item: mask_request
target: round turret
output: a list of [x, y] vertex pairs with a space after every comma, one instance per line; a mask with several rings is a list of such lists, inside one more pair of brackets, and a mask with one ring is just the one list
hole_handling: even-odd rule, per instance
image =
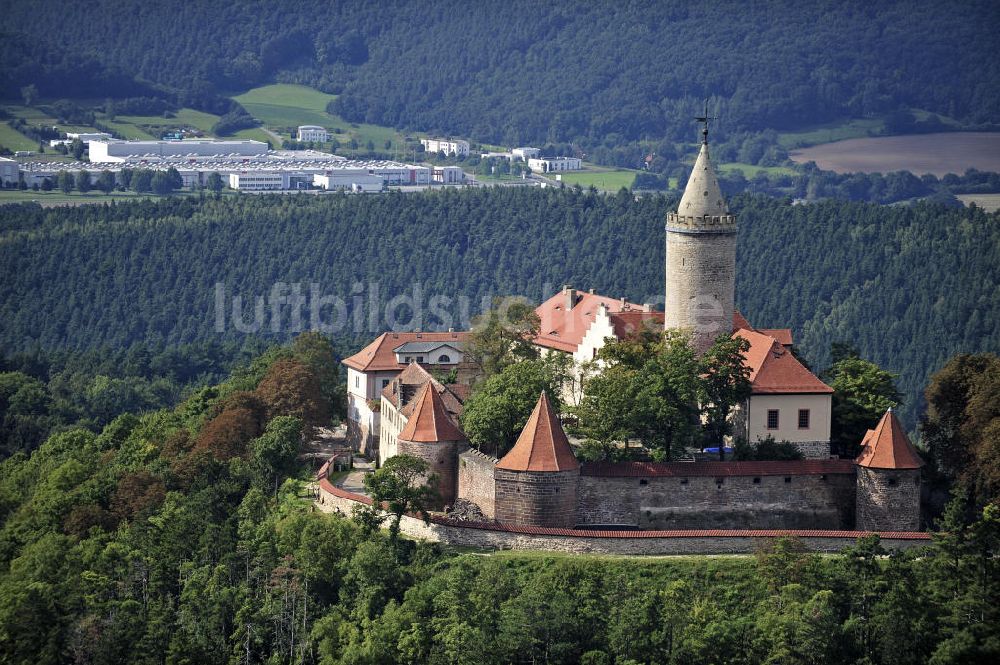
[[546, 395], [542, 393], [530, 418], [511, 451], [498, 462], [495, 468], [496, 506], [496, 519], [500, 522], [514, 525], [559, 528], [573, 528], [577, 521], [577, 492], [580, 468], [558, 419]]
[[435, 390], [432, 382], [428, 381], [421, 387], [420, 392], [415, 398], [414, 410], [398, 437], [398, 453], [415, 456], [427, 462], [429, 467], [428, 477], [437, 477], [436, 488], [440, 497], [435, 508], [453, 505], [457, 495], [458, 456], [467, 446], [467, 438], [448, 415], [441, 397]]
[[665, 329], [678, 328], [692, 332], [695, 349], [700, 353], [704, 352], [720, 334], [732, 332], [734, 305], [737, 225], [735, 216], [730, 214], [710, 160], [706, 135], [677, 211], [669, 214], [666, 226], [666, 258]]
[[918, 531], [920, 527], [921, 468], [924, 463], [906, 435], [894, 413], [889, 409], [874, 430], [869, 430], [864, 439], [862, 451], [856, 461], [856, 529], [866, 531]]

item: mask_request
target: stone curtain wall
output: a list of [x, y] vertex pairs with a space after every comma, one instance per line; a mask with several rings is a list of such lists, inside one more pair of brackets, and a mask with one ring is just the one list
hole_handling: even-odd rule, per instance
[[857, 467], [857, 516], [856, 521], [858, 528], [866, 529], [870, 528], [917, 531], [920, 527], [920, 470], [888, 470]]
[[552, 472], [516, 472], [497, 468], [495, 472], [496, 484], [496, 520], [509, 524], [572, 528], [577, 523], [577, 486], [579, 478], [579, 470]]
[[496, 492], [494, 470], [497, 460], [474, 449], [471, 449], [459, 455], [458, 466], [458, 497], [476, 504], [487, 518], [493, 519], [496, 513], [495, 508]]
[[842, 529], [853, 527], [855, 478], [853, 474], [783, 475], [766, 475], [755, 477], [750, 476], [704, 477], [600, 477], [583, 475], [580, 479], [578, 525], [614, 525], [645, 529]]
[[[435, 519], [428, 525], [417, 517], [405, 516], [401, 522], [401, 531], [411, 537], [454, 545], [496, 550], [542, 550], [567, 552], [646, 555], [751, 553], [774, 538], [796, 536], [811, 550], [821, 552], [835, 552], [854, 543], [865, 532], [849, 531], [834, 532], [802, 531], [630, 532], [605, 532], [583, 531], [577, 533], [564, 529], [521, 529], [503, 526], [467, 525], [444, 519]], [[350, 515], [353, 505], [371, 503], [366, 497], [351, 494], [332, 485], [324, 478], [320, 483], [317, 507], [323, 511]], [[930, 535], [925, 533], [880, 533], [883, 546], [889, 549], [904, 549], [930, 544]]]

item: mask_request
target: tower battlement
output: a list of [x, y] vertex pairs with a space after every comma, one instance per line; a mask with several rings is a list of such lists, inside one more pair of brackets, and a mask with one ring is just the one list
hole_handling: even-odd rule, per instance
[[736, 216], [731, 214], [703, 216], [682, 215], [678, 213], [669, 213], [667, 218], [666, 231], [671, 232], [696, 234], [727, 233], [737, 233], [737, 223]]

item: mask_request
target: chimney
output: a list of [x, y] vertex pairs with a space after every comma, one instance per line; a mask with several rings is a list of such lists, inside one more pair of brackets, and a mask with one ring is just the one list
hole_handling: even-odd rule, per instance
[[576, 295], [576, 291], [569, 285], [564, 285], [563, 290], [565, 297], [565, 311], [571, 311], [575, 304]]
[[595, 290], [594, 288], [590, 288], [589, 290], [589, 294], [593, 295], [595, 294]]

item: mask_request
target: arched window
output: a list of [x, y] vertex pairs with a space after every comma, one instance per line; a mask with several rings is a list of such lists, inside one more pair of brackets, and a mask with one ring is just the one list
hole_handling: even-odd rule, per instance
[[449, 356], [445, 354], [441, 354], [438, 359], [438, 363], [447, 363], [451, 362], [451, 360]]

